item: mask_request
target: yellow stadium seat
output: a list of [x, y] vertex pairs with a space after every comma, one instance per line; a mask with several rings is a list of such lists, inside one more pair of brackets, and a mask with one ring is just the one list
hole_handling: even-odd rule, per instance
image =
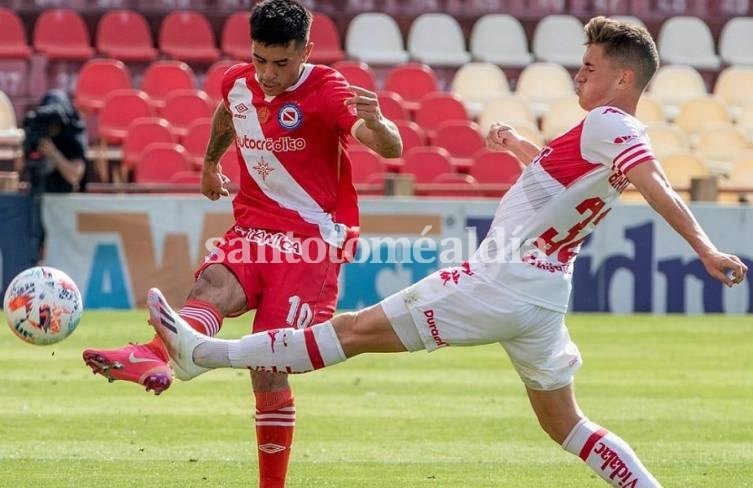
[[567, 70], [559, 64], [552, 63], [536, 62], [526, 67], [521, 73], [517, 83], [516, 94], [525, 98], [532, 104], [532, 110], [537, 117], [545, 113], [549, 105], [554, 101], [575, 94], [573, 81]]
[[542, 132], [546, 141], [549, 141], [559, 136], [579, 123], [585, 117], [586, 112], [580, 107], [577, 96], [571, 96], [554, 101], [549, 108], [542, 118]]
[[679, 192], [685, 194], [690, 188], [692, 179], [695, 178], [710, 176], [710, 172], [704, 160], [700, 155], [689, 152], [671, 154], [662, 159], [660, 163], [672, 187]]
[[719, 75], [714, 86], [713, 94], [723, 100], [729, 106], [733, 116], [737, 118], [743, 106], [749, 103], [753, 103], [753, 66], [731, 66], [724, 69]]
[[461, 67], [456, 73], [452, 80], [451, 91], [462, 99], [471, 117], [476, 118], [482, 111], [486, 103], [494, 99], [505, 96], [510, 94], [509, 84], [504, 71], [496, 65], [489, 63], [468, 63]]
[[660, 103], [654, 98], [649, 95], [644, 94], [639, 100], [636, 112], [636, 118], [645, 124], [659, 122], [666, 122], [667, 118]]
[[648, 93], [661, 104], [665, 114], [671, 119], [676, 115], [679, 105], [686, 101], [707, 95], [706, 87], [702, 78], [698, 71], [691, 67], [679, 65], [668, 65], [660, 68], [648, 88]]
[[696, 146], [698, 152], [706, 158], [707, 164], [713, 173], [718, 174], [727, 174], [731, 170], [734, 160], [751, 148], [751, 143], [742, 130], [736, 127], [729, 125], [712, 125], [702, 130], [698, 135]]
[[500, 121], [510, 123], [507, 121], [525, 121], [536, 125], [536, 119], [527, 100], [516, 95], [508, 95], [493, 100], [485, 104], [479, 118], [479, 124], [481, 131], [485, 134], [493, 123]]
[[713, 96], [703, 96], [684, 102], [680, 107], [674, 121], [676, 125], [682, 129], [691, 139], [691, 144], [695, 144], [697, 134], [710, 125], [715, 124], [733, 124], [727, 107], [722, 100]]
[[690, 144], [688, 138], [684, 132], [676, 126], [665, 122], [656, 122], [647, 124], [647, 134], [650, 140], [655, 156], [660, 160], [665, 156], [673, 153], [690, 151]]
[[737, 115], [736, 120], [736, 126], [742, 130], [747, 136], [749, 138], [753, 139], [753, 102], [750, 102], [743, 105]]
[[732, 167], [726, 178], [720, 179], [719, 185], [720, 191], [720, 201], [724, 203], [738, 203], [743, 199], [749, 203], [753, 202], [753, 151], [747, 151], [738, 156], [733, 162]]

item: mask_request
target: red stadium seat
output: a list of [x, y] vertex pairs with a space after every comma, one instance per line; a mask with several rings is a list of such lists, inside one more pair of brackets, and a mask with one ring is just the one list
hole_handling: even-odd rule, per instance
[[173, 125], [175, 132], [181, 139], [187, 135], [189, 126], [195, 121], [199, 119], [204, 119], [212, 117], [213, 108], [212, 103], [206, 93], [200, 90], [176, 90], [168, 95], [165, 101], [165, 105], [161, 110], [161, 115]]
[[128, 127], [133, 120], [142, 117], [150, 117], [154, 115], [151, 100], [144, 91], [132, 89], [122, 89], [113, 91], [106, 96], [102, 108], [99, 113], [98, 120], [99, 135], [104, 142], [119, 144], [126, 136]]
[[330, 64], [345, 59], [345, 54], [341, 47], [342, 45], [337, 28], [333, 20], [326, 15], [318, 12], [314, 12], [311, 27], [310, 36], [310, 40], [314, 45], [309, 60], [313, 63]]
[[12, 10], [5, 8], [0, 8], [0, 25], [3, 29], [0, 29], [0, 58], [7, 59], [28, 59], [32, 51], [26, 40], [26, 34], [24, 26], [17, 14]]
[[410, 111], [414, 111], [418, 109], [420, 99], [426, 95], [440, 90], [436, 75], [432, 69], [427, 65], [416, 63], [409, 63], [394, 67], [387, 75], [385, 82], [384, 89], [398, 93], [404, 100], [406, 108]]
[[132, 88], [131, 76], [123, 62], [115, 59], [92, 59], [84, 64], [78, 75], [75, 91], [75, 103], [80, 110], [91, 113], [101, 109], [106, 95], [111, 92], [118, 89], [128, 89]]
[[211, 131], [211, 119], [206, 118], [196, 120], [189, 124], [186, 135], [183, 138], [182, 142], [192, 161], [194, 167], [198, 169], [202, 167], [205, 154]]
[[426, 131], [427, 135], [431, 141], [435, 140], [436, 132], [438, 128], [443, 122], [452, 121], [468, 121], [468, 116], [467, 111], [461, 99], [455, 95], [445, 92], [434, 92], [425, 96], [420, 100], [418, 109], [415, 115], [415, 121]]
[[482, 196], [478, 183], [471, 175], [454, 173], [443, 173], [435, 177], [431, 183], [425, 184], [420, 184], [416, 186], [416, 195], [422, 196], [441, 197], [471, 197]]
[[394, 122], [401, 121], [410, 121], [410, 115], [407, 110], [403, 98], [397, 93], [389, 91], [379, 91], [377, 94], [381, 112], [385, 117]]
[[37, 19], [34, 26], [33, 43], [35, 50], [45, 55], [48, 59], [59, 60], [88, 60], [94, 56], [94, 50], [90, 44], [89, 34], [83, 19], [79, 13], [74, 10], [66, 9], [52, 9], [43, 11]]
[[347, 60], [334, 63], [332, 67], [341, 73], [348, 83], [372, 91], [377, 92], [377, 87], [376, 76], [372, 69], [365, 63], [360, 61], [354, 61]]
[[156, 107], [160, 108], [164, 107], [165, 101], [168, 95], [176, 90], [196, 89], [197, 85], [195, 76], [191, 68], [185, 62], [174, 60], [159, 60], [149, 65], [145, 71], [142, 80], [141, 89], [147, 93], [151, 98]]
[[208, 63], [216, 61], [219, 57], [220, 53], [216, 46], [216, 40], [210, 24], [206, 17], [197, 11], [172, 11], [163, 19], [159, 33], [159, 49], [170, 57], [184, 61]]
[[189, 185], [195, 188], [198, 192], [200, 185], [202, 173], [198, 171], [180, 171], [172, 174], [169, 179], [169, 182], [182, 185]]
[[225, 73], [228, 69], [239, 62], [234, 60], [220, 60], [210, 66], [206, 74], [203, 87], [210, 99], [216, 103], [222, 100], [221, 87], [221, 83]]
[[228, 16], [223, 25], [221, 37], [221, 50], [228, 56], [235, 59], [239, 59], [247, 61], [251, 59], [250, 17], [250, 12], [246, 11], [238, 11]]
[[412, 121], [403, 120], [399, 120], [395, 122], [401, 136], [403, 143], [403, 154], [405, 154], [413, 148], [427, 145], [428, 143], [424, 130], [416, 123]]
[[148, 145], [144, 150], [134, 169], [134, 179], [135, 183], [168, 183], [176, 172], [177, 173], [191, 170], [190, 162], [184, 148], [180, 144], [171, 143], [157, 142]]
[[455, 172], [451, 163], [451, 156], [445, 149], [432, 146], [415, 147], [407, 152], [404, 157], [405, 162], [400, 173], [410, 174], [414, 175], [416, 184], [431, 183], [439, 174]]
[[177, 138], [172, 127], [169, 122], [162, 118], [154, 117], [142, 117], [133, 120], [127, 127], [127, 134], [123, 140], [122, 147], [123, 157], [122, 162], [125, 167], [135, 167], [144, 150], [150, 143], [161, 142], [173, 143], [177, 142]]
[[473, 161], [473, 155], [485, 146], [485, 142], [479, 131], [478, 125], [472, 121], [464, 120], [451, 120], [442, 123], [437, 127], [434, 144], [447, 150], [451, 155], [453, 159], [452, 161], [458, 170], [467, 171]]
[[237, 156], [237, 151], [235, 145], [231, 145], [229, 149], [222, 156], [219, 163], [221, 165], [223, 174], [229, 178], [232, 184], [239, 186], [242, 172], [248, 171], [244, 168], [240, 168], [242, 163]]
[[350, 157], [352, 168], [352, 180], [359, 194], [368, 194], [375, 195], [383, 193], [384, 183], [384, 176], [387, 171], [384, 159], [373, 151], [365, 146], [360, 145], [351, 147], [348, 152]]
[[475, 178], [479, 182], [481, 189], [486, 196], [500, 197], [505, 193], [510, 186], [516, 182], [522, 171], [521, 163], [513, 154], [508, 152], [492, 151], [484, 148], [477, 152], [474, 156], [472, 165], [468, 173]]
[[153, 61], [158, 56], [158, 51], [154, 48], [152, 35], [145, 18], [139, 12], [130, 10], [109, 10], [99, 20], [96, 33], [96, 46], [98, 51], [106, 56], [124, 61], [145, 62]]

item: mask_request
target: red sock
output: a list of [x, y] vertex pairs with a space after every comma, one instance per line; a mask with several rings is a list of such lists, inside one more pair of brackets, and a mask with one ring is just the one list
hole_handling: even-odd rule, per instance
[[[178, 312], [179, 316], [183, 319], [195, 330], [209, 336], [213, 336], [218, 333], [222, 325], [223, 317], [219, 309], [212, 304], [204, 301], [189, 298]], [[155, 335], [153, 339], [145, 345], [162, 359], [167, 362], [168, 357], [167, 352], [160, 338]]]
[[284, 488], [286, 477], [295, 424], [295, 411], [294, 398], [289, 387], [285, 389], [268, 392], [255, 392], [256, 400], [256, 415], [255, 419], [258, 449], [260, 488]]

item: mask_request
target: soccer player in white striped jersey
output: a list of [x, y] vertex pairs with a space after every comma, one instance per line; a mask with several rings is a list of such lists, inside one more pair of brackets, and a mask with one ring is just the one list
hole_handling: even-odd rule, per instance
[[694, 249], [709, 274], [729, 287], [742, 282], [748, 269], [737, 256], [718, 251], [679, 196], [673, 191], [652, 152], [644, 127], [634, 116], [640, 96], [658, 67], [658, 55], [654, 41], [645, 29], [597, 16], [586, 25], [587, 45], [582, 66], [574, 78], [580, 105], [588, 112], [582, 122], [541, 149], [501, 122], [493, 126], [487, 138], [489, 147], [512, 151], [527, 165], [521, 177], [502, 198], [489, 233], [474, 256], [463, 265], [442, 269], [374, 306], [354, 313], [347, 313], [305, 329], [282, 328], [273, 332], [246, 336], [236, 341], [221, 341], [197, 334], [176, 316], [157, 289], [149, 292], [150, 321], [166, 345], [172, 360], [186, 371], [185, 377], [197, 376], [211, 368], [227, 367], [304, 372], [335, 364], [362, 353], [431, 350], [447, 346], [467, 346], [499, 342], [505, 349], [527, 389], [530, 402], [543, 430], [566, 450], [580, 457], [597, 475], [614, 487], [643, 488], [660, 486], [629, 445], [617, 435], [589, 420], [577, 405], [572, 381], [581, 364], [580, 352], [571, 339], [564, 321], [571, 288], [572, 267], [581, 243], [608, 214], [614, 201], [631, 182], [653, 207]]

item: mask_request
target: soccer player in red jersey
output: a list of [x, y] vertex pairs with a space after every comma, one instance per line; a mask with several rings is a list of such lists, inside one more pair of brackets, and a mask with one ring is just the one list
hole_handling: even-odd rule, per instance
[[[349, 85], [339, 73], [328, 67], [306, 63], [314, 44], [308, 41], [312, 14], [295, 0], [265, 0], [256, 5], [251, 16], [252, 63], [232, 66], [224, 75], [222, 86], [223, 101], [215, 111], [201, 179], [201, 191], [211, 201], [229, 195], [219, 159], [234, 142], [241, 168], [240, 192], [232, 199], [235, 223], [197, 271], [195, 283], [178, 315], [203, 335], [216, 335], [224, 317], [233, 317], [255, 309], [252, 331], [261, 332], [278, 327], [282, 323], [299, 328], [330, 319], [334, 312], [337, 298], [339, 266], [358, 236], [359, 222], [357, 201], [347, 149], [350, 135], [385, 157], [399, 157], [403, 145], [395, 125], [381, 115], [375, 93]], [[295, 422], [294, 399], [285, 373], [252, 371], [251, 378], [256, 401], [256, 424], [261, 488], [284, 487]], [[159, 394], [171, 385], [172, 373], [163, 343], [157, 336], [148, 344], [132, 344], [115, 350], [87, 349], [82, 356], [93, 371], [111, 379], [134, 381]], [[173, 371], [179, 379], [183, 372], [178, 368]]]
[[166, 343], [172, 360], [182, 368], [184, 378], [198, 376], [210, 368], [231, 367], [262, 370], [279, 369], [300, 373], [329, 366], [365, 352], [432, 351], [445, 346], [467, 346], [497, 342], [502, 345], [523, 382], [540, 425], [553, 440], [585, 462], [602, 479], [612, 486], [624, 488], [652, 488], [661, 486], [623, 439], [587, 418], [576, 402], [573, 386], [574, 375], [582, 363], [579, 350], [570, 337], [565, 322], [570, 293], [573, 263], [583, 241], [606, 215], [628, 183], [632, 183], [660, 215], [689, 243], [710, 275], [729, 287], [743, 282], [748, 269], [738, 256], [718, 251], [679, 196], [671, 188], [653, 154], [644, 126], [634, 116], [641, 94], [658, 67], [658, 53], [651, 37], [645, 29], [597, 16], [586, 25], [587, 49], [575, 80], [580, 104], [588, 113], [580, 123], [541, 149], [520, 136], [510, 127], [500, 123], [492, 128], [486, 142], [492, 147], [512, 151], [527, 164], [521, 176], [501, 200], [489, 233], [474, 256], [462, 265], [439, 270], [375, 306], [303, 329], [285, 327], [233, 341], [216, 340], [196, 332], [172, 311], [158, 290], [151, 289], [148, 298], [151, 324]]

